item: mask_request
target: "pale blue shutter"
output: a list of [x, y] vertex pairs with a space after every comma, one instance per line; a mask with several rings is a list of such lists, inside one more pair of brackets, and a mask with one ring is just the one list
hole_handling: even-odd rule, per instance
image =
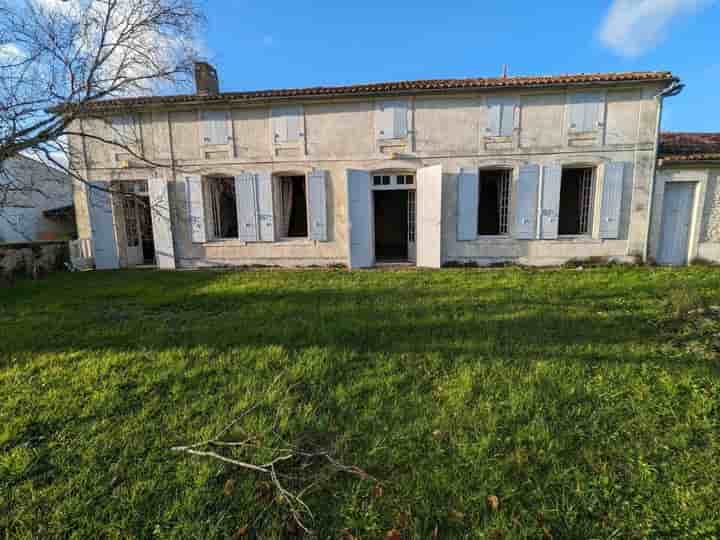
[[510, 136], [513, 134], [515, 105], [514, 100], [507, 98], [501, 105], [501, 110], [500, 133], [501, 136]]
[[468, 240], [472, 240], [477, 239], [479, 194], [479, 177], [477, 171], [472, 170], [462, 169], [458, 175], [457, 207], [458, 211], [457, 216], [457, 240], [461, 241]]
[[156, 176], [155, 178], [151, 178], [148, 183], [148, 191], [150, 206], [155, 256], [157, 267], [164, 269], [175, 269], [175, 264], [174, 244], [171, 213], [171, 205], [169, 195], [168, 182], [166, 178], [162, 176]]
[[96, 269], [114, 269], [119, 268], [119, 259], [113, 214], [113, 205], [112, 194], [107, 191], [110, 187], [110, 182], [90, 182], [87, 187], [87, 198], [92, 238], [93, 256]]
[[533, 239], [536, 237], [537, 207], [537, 198], [539, 182], [540, 169], [537, 164], [531, 164], [520, 167], [518, 176], [515, 214], [514, 233], [515, 238], [520, 239]]
[[579, 93], [570, 95], [569, 116], [569, 127], [571, 131], [578, 132], [591, 132], [597, 129], [600, 118], [602, 95], [595, 93]]
[[286, 142], [288, 133], [287, 124], [287, 117], [285, 108], [272, 108], [272, 118], [273, 140], [276, 143]]
[[403, 138], [407, 136], [408, 132], [408, 103], [405, 101], [397, 101], [393, 103], [393, 133], [395, 138]]
[[562, 172], [562, 166], [555, 164], [543, 167], [542, 197], [541, 218], [540, 222], [541, 226], [541, 239], [556, 239], [558, 236], [560, 193]]
[[256, 174], [257, 183], [258, 205], [259, 241], [271, 242], [275, 241], [275, 230], [273, 200], [272, 177], [271, 173], [267, 172], [261, 172]]
[[395, 120], [394, 115], [394, 109], [390, 102], [378, 102], [376, 108], [375, 117], [376, 137], [380, 140], [394, 138], [394, 124]]
[[302, 138], [304, 134], [303, 121], [303, 111], [302, 107], [293, 107], [287, 109], [287, 118], [286, 122], [287, 130], [287, 141], [296, 141]]
[[370, 175], [368, 171], [348, 169], [346, 173], [347, 181], [346, 187], [347, 195], [348, 256], [348, 263], [350, 268], [359, 268], [372, 266], [373, 262], [372, 229], [372, 202], [370, 186]]
[[611, 162], [604, 165], [605, 172], [603, 181], [600, 222], [599, 232], [600, 238], [609, 239], [618, 237], [623, 186], [624, 166], [624, 162]]
[[307, 182], [308, 200], [308, 206], [309, 238], [312, 240], [323, 241], [327, 241], [327, 199], [326, 195], [327, 177], [327, 172], [323, 170], [313, 170], [308, 176]]
[[488, 99], [487, 106], [487, 123], [486, 134], [489, 136], [499, 136], [501, 131], [502, 105], [495, 99]]
[[250, 173], [243, 173], [235, 177], [236, 199], [237, 203], [238, 235], [239, 239], [246, 242], [255, 242], [259, 240], [258, 227], [258, 211], [255, 174]]
[[201, 131], [204, 144], [218, 145], [227, 143], [230, 138], [229, 127], [229, 113], [226, 111], [201, 111]]
[[189, 175], [185, 177], [187, 194], [191, 235], [191, 241], [194, 243], [205, 243], [207, 238], [206, 234], [205, 211], [203, 196], [203, 185], [201, 176], [197, 175]]

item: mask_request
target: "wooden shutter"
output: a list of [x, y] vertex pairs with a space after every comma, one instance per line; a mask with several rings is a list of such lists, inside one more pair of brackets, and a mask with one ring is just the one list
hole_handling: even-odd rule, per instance
[[136, 121], [135, 115], [128, 114], [111, 118], [112, 134], [112, 140], [116, 143], [127, 147], [131, 147], [137, 143], [139, 143], [139, 130]]
[[275, 241], [275, 232], [273, 194], [272, 176], [270, 172], [260, 172], [255, 175], [257, 183], [258, 205], [259, 241], [270, 242]]
[[243, 241], [248, 242], [255, 242], [259, 240], [258, 221], [258, 210], [255, 174], [245, 172], [235, 177], [235, 183], [238, 220], [238, 238]]
[[157, 176], [148, 180], [148, 190], [151, 214], [156, 263], [159, 268], [168, 269], [175, 269], [175, 260], [170, 200], [169, 196], [168, 181], [164, 176]]
[[604, 179], [603, 179], [600, 222], [599, 231], [600, 238], [610, 239], [618, 237], [623, 187], [624, 167], [624, 162], [611, 162], [604, 165]]
[[225, 111], [201, 111], [201, 131], [203, 143], [213, 145], [227, 144], [230, 139], [229, 124], [230, 126], [229, 116], [229, 112]]
[[541, 239], [556, 239], [558, 235], [560, 196], [560, 192], [562, 172], [562, 167], [556, 164], [543, 167], [541, 219]]
[[205, 208], [203, 194], [203, 188], [202, 177], [199, 175], [187, 175], [185, 177], [191, 233], [191, 241], [194, 243], [203, 243], [207, 241], [205, 214]]
[[408, 113], [409, 109], [407, 101], [402, 100], [393, 102], [393, 133], [395, 138], [405, 138], [408, 134]]
[[537, 200], [539, 181], [540, 169], [537, 164], [530, 164], [520, 167], [519, 172], [517, 186], [517, 200], [515, 212], [514, 237], [518, 239], [536, 239], [537, 209]]
[[417, 265], [423, 267], [440, 268], [442, 261], [442, 165], [435, 165], [422, 168], [417, 171], [416, 203], [417, 207], [416, 232], [417, 244]]
[[385, 101], [377, 102], [375, 117], [376, 133], [377, 139], [381, 140], [394, 138], [395, 134], [395, 114], [392, 102]]
[[570, 96], [569, 113], [569, 130], [576, 132], [588, 132], [595, 131], [601, 118], [600, 114], [601, 110], [602, 95], [595, 93], [577, 93]]
[[93, 256], [96, 269], [119, 269], [119, 258], [113, 214], [112, 194], [104, 190], [110, 189], [110, 182], [90, 182], [87, 188], [87, 198], [92, 238]]
[[487, 133], [490, 136], [512, 136], [514, 128], [514, 117], [516, 101], [514, 97], [496, 97], [494, 98], [488, 98], [487, 103], [488, 124]]
[[479, 186], [479, 177], [476, 170], [461, 169], [458, 175], [457, 206], [457, 240], [461, 241], [468, 240], [473, 240], [477, 238], [478, 228]]
[[348, 231], [347, 235], [348, 241], [348, 262], [350, 268], [370, 267], [373, 263], [373, 247], [372, 242], [373, 238], [371, 214], [372, 204], [370, 185], [370, 175], [368, 171], [348, 169], [346, 173], [347, 181], [347, 221]]
[[323, 170], [313, 170], [308, 176], [307, 182], [308, 202], [309, 239], [313, 240], [322, 241], [327, 241], [327, 203], [326, 199], [327, 173]]
[[283, 107], [276, 107], [272, 109], [272, 120], [273, 138], [275, 143], [293, 142], [298, 140], [303, 137], [304, 133], [303, 110], [302, 106], [287, 106]]

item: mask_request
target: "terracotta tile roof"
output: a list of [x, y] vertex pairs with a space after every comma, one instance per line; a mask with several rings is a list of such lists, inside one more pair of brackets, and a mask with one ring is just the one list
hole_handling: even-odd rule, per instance
[[244, 92], [225, 92], [214, 95], [204, 95], [190, 94], [125, 98], [100, 101], [89, 104], [91, 110], [115, 110], [121, 108], [139, 108], [146, 105], [221, 102], [248, 102], [295, 98], [310, 98], [364, 95], [407, 94], [414, 93], [510, 88], [558, 87], [575, 85], [610, 84], [640, 82], [670, 82], [678, 79], [669, 72], [665, 71], [659, 72], [646, 72], [586, 73], [549, 76], [519, 76], [488, 78], [437, 79], [331, 86], [250, 91]]
[[660, 143], [658, 157], [664, 161], [720, 161], [720, 133], [709, 133], [665, 132], [660, 134]]

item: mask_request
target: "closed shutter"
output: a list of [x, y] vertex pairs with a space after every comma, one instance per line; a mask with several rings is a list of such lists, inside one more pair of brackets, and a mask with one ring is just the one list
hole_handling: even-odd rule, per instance
[[148, 190], [151, 214], [156, 263], [159, 268], [168, 269], [175, 269], [175, 262], [174, 245], [168, 182], [164, 176], [158, 176], [149, 180], [148, 185]]
[[537, 198], [539, 182], [540, 168], [535, 164], [531, 164], [520, 167], [518, 176], [514, 230], [514, 236], [518, 239], [536, 239], [537, 205]]
[[479, 178], [477, 172], [463, 169], [458, 176], [457, 207], [458, 211], [457, 220], [457, 239], [460, 241], [469, 240], [473, 240], [477, 238], [478, 220], [479, 190]]
[[560, 194], [562, 171], [562, 166], [555, 164], [543, 167], [542, 195], [541, 226], [541, 239], [555, 239], [558, 237]]
[[202, 177], [199, 175], [189, 175], [185, 177], [188, 202], [189, 216], [191, 232], [191, 241], [194, 243], [203, 243], [207, 241], [206, 225], [205, 218], [205, 209], [203, 197], [203, 190]]
[[395, 109], [392, 102], [378, 102], [375, 115], [376, 135], [378, 140], [391, 139], [395, 137]]
[[604, 165], [605, 170], [602, 190], [601, 211], [599, 232], [600, 238], [610, 239], [618, 237], [623, 186], [624, 166], [624, 162], [611, 162]]
[[308, 186], [309, 236], [310, 240], [327, 241], [327, 203], [326, 199], [327, 173], [323, 170], [313, 170], [309, 175], [307, 180]]
[[271, 173], [267, 172], [256, 173], [258, 201], [258, 211], [259, 237], [260, 241], [269, 242], [275, 241], [275, 231], [272, 180]]
[[595, 93], [578, 93], [570, 95], [569, 116], [569, 127], [571, 131], [578, 132], [590, 132], [596, 130], [601, 119], [600, 111], [601, 113], [602, 95]]
[[255, 175], [251, 173], [243, 173], [235, 177], [236, 199], [237, 203], [238, 235], [239, 239], [246, 242], [255, 242], [259, 240], [258, 227], [258, 210]]
[[229, 123], [229, 113], [226, 111], [201, 111], [201, 128], [203, 144], [215, 145], [226, 144], [230, 140]]
[[110, 186], [110, 182], [90, 182], [87, 188], [88, 205], [92, 238], [93, 256], [96, 269], [114, 269], [119, 268], [119, 257], [113, 215], [112, 194], [106, 191]]
[[494, 98], [489, 98], [487, 102], [488, 110], [487, 109], [488, 119], [487, 135], [491, 136], [512, 136], [514, 127], [515, 98], [509, 97], [498, 97]]
[[281, 143], [297, 141], [304, 136], [303, 108], [300, 106], [288, 106], [286, 107], [277, 107], [272, 109], [272, 119], [273, 139], [275, 143]]
[[395, 138], [403, 138], [407, 136], [408, 132], [408, 110], [409, 112], [408, 102], [404, 101], [397, 101], [393, 103], [393, 132]]
[[348, 262], [350, 268], [360, 268], [373, 266], [373, 258], [371, 210], [372, 206], [370, 184], [370, 175], [368, 171], [348, 169], [346, 173], [347, 177], [347, 203], [348, 247], [349, 251]]
[[136, 124], [136, 117], [133, 115], [122, 115], [111, 118], [112, 134], [112, 139], [114, 143], [128, 147], [132, 146], [139, 142], [139, 130]]

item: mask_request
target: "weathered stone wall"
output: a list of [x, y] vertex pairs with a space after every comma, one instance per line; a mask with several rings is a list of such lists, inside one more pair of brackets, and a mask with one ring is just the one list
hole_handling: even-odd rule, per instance
[[63, 269], [64, 265], [69, 259], [68, 242], [41, 242], [0, 244], [0, 278], [10, 279], [14, 277], [25, 276], [36, 277], [41, 274], [56, 270]]

